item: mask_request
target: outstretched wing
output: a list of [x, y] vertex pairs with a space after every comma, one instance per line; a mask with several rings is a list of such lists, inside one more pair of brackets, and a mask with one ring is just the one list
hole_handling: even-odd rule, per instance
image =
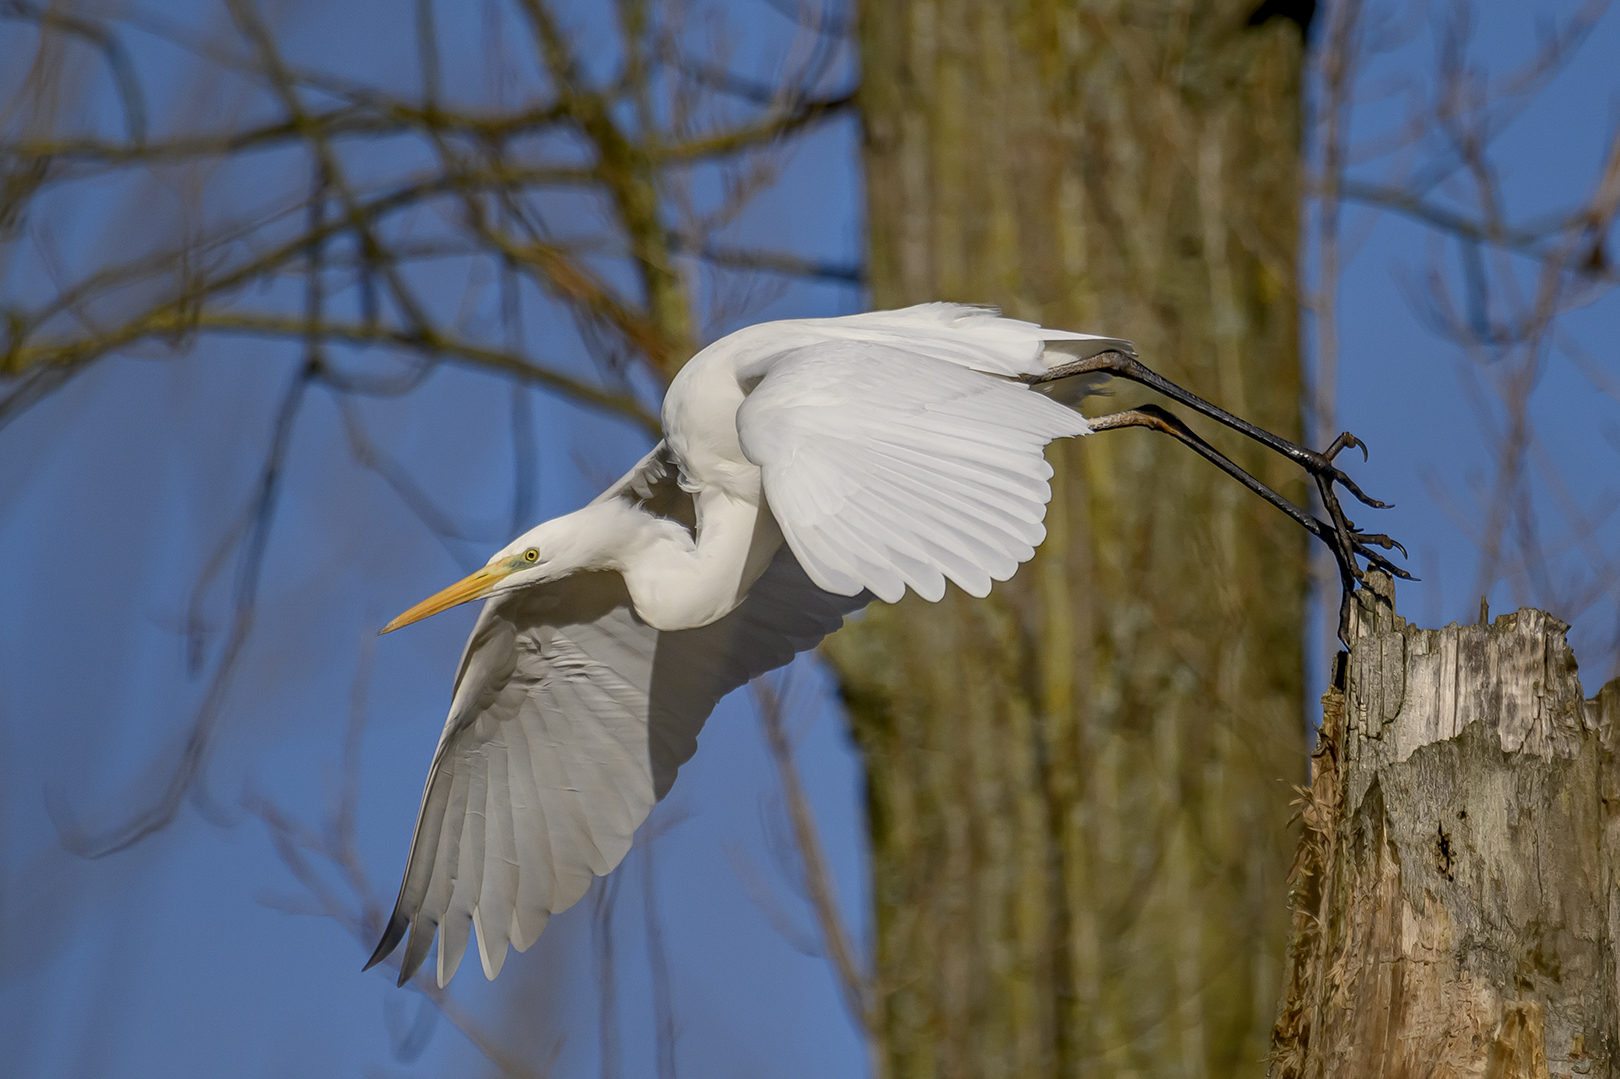
[[428, 778], [397, 905], [369, 966], [386, 957], [409, 934], [399, 983], [418, 970], [439, 932], [437, 983], [446, 985], [460, 963], [474, 928], [486, 976], [498, 974], [510, 942], [523, 951], [537, 938], [551, 915], [569, 907], [584, 894], [593, 875], [605, 875], [623, 859], [639, 826], [695, 750], [698, 732], [719, 699], [751, 678], [788, 662], [799, 651], [812, 647], [870, 598], [829, 594], [815, 586], [784, 547], [740, 607], [719, 621], [699, 629], [660, 633], [636, 619], [618, 573], [584, 574], [487, 602], [469, 641], [455, 688], [452, 706]]
[[[854, 594], [866, 589], [892, 603], [909, 587], [931, 601], [942, 597], [946, 577], [974, 596], [987, 595], [992, 580], [1006, 580], [1046, 536], [1043, 522], [1052, 472], [1041, 451], [1055, 437], [1088, 434], [1082, 415], [1004, 375], [1015, 373], [1012, 353], [976, 371], [961, 341], [935, 348], [937, 336], [922, 335], [909, 347], [881, 339], [832, 339], [766, 357], [739, 374], [758, 383], [738, 410], [737, 423], [742, 451], [760, 468], [766, 497], [788, 543], [816, 585], [837, 593]], [[1041, 343], [1030, 334], [1027, 361], [1033, 366]]]

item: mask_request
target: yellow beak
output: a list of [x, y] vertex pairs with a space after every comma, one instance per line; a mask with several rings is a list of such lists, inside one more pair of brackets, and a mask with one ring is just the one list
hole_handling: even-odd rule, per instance
[[385, 634], [463, 603], [480, 598], [512, 572], [508, 567], [486, 567], [413, 606], [395, 618], [380, 630], [378, 634]]

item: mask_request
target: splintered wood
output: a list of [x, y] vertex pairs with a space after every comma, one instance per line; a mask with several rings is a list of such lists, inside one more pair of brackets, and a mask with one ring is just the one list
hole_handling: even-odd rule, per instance
[[1524, 609], [1485, 625], [1423, 630], [1396, 615], [1389, 578], [1373, 573], [1369, 591], [1358, 592], [1349, 656], [1323, 703], [1323, 722], [1309, 787], [1300, 789], [1301, 842], [1291, 882], [1293, 921], [1285, 997], [1273, 1035], [1272, 1075], [1290, 1079], [1536, 1079], [1620, 1076], [1616, 941], [1620, 939], [1620, 897], [1613, 868], [1620, 845], [1620, 777], [1613, 751], [1620, 710], [1620, 680], [1584, 700], [1564, 624], [1542, 611]]

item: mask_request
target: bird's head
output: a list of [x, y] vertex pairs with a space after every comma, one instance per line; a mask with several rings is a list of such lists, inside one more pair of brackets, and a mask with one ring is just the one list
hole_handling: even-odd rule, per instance
[[603, 553], [608, 547], [601, 533], [612, 524], [596, 518], [616, 515], [617, 507], [592, 506], [543, 523], [523, 534], [493, 556], [483, 568], [406, 610], [381, 629], [380, 633], [388, 633], [458, 605], [563, 578], [583, 569], [603, 568]]

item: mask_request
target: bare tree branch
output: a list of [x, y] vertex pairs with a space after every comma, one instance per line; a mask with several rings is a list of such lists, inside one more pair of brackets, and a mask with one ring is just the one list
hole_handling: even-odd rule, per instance
[[116, 35], [105, 27], [90, 20], [76, 17], [57, 8], [46, 9], [28, 0], [10, 0], [0, 6], [0, 20], [16, 20], [33, 22], [41, 27], [54, 29], [83, 38], [101, 51], [117, 90], [125, 120], [126, 134], [131, 144], [138, 147], [145, 143], [147, 130], [147, 109], [145, 96], [127, 51]]
[[84, 857], [97, 858], [123, 851], [170, 824], [203, 769], [235, 675], [254, 624], [258, 588], [294, 424], [313, 372], [306, 367], [296, 374], [284, 394], [275, 417], [270, 449], [259, 477], [250, 522], [241, 550], [233, 598], [234, 611], [230, 632], [204, 698], [193, 719], [178, 763], [160, 792], [120, 823], [99, 831], [80, 826], [76, 815], [59, 793], [48, 792], [47, 802], [64, 847]]
[[878, 1018], [869, 982], [841, 916], [811, 808], [800, 781], [781, 706], [781, 698], [768, 679], [760, 678], [750, 684], [766, 745], [775, 765], [794, 834], [795, 848], [803, 864], [805, 886], [848, 1012], [866, 1041], [870, 1053], [875, 1051]]

